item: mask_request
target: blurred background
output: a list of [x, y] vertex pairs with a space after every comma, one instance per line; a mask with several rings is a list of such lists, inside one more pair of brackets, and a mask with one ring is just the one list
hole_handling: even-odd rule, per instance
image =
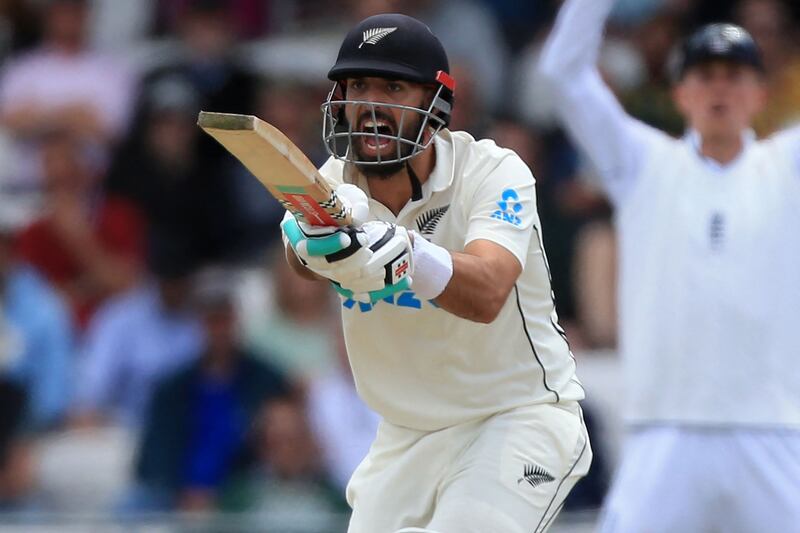
[[[338, 300], [327, 286], [298, 279], [285, 265], [279, 235], [280, 207], [245, 170], [194, 125], [199, 109], [255, 114], [279, 127], [318, 165], [325, 161], [319, 107], [332, 85], [325, 79], [346, 30], [362, 18], [380, 12], [405, 12], [427, 22], [445, 44], [458, 85], [452, 127], [516, 150], [537, 176], [539, 207], [561, 321], [568, 333], [589, 396], [584, 404], [595, 450], [593, 471], [572, 493], [554, 531], [590, 531], [619, 454], [621, 393], [615, 346], [615, 247], [610, 208], [598, 191], [592, 171], [561, 132], [534, 64], [559, 4], [557, 0], [1, 0], [0, 5], [0, 531], [245, 531], [342, 533], [349, 514], [343, 495], [347, 478], [369, 448], [378, 419], [355, 395], [341, 338]], [[632, 115], [679, 136], [684, 126], [671, 105], [667, 69], [673, 44], [697, 25], [716, 20], [735, 20], [750, 30], [765, 51], [771, 105], [757, 122], [762, 137], [800, 118], [799, 3], [788, 0], [620, 0], [599, 63], [606, 79]]]

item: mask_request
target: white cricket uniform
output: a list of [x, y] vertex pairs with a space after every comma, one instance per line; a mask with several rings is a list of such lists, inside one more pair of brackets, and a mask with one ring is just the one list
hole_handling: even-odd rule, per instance
[[[771, 442], [774, 449], [794, 449], [785, 471], [800, 472], [800, 334], [797, 327], [800, 312], [800, 129], [790, 130], [758, 142], [746, 131], [741, 155], [724, 167], [700, 155], [698, 135], [690, 131], [682, 140], [672, 138], [627, 116], [601, 79], [595, 65], [605, 19], [614, 0], [568, 0], [544, 49], [540, 69], [556, 86], [559, 110], [568, 130], [596, 165], [615, 208], [619, 245], [619, 298], [620, 350], [626, 375], [627, 419], [632, 429], [626, 454], [609, 501], [604, 531], [753, 531], [741, 517], [749, 512], [751, 518], [768, 514], [784, 526], [763, 530], [790, 531], [800, 523], [800, 477], [765, 476], [737, 480], [737, 463], [762, 463], [765, 471], [777, 469], [778, 454], [763, 453], [769, 446], [740, 446], [741, 441]], [[751, 499], [746, 491], [728, 490], [740, 482], [757, 486], [764, 494], [788, 494], [790, 498]], [[648, 449], [661, 467], [646, 468]], [[703, 490], [695, 490], [701, 476], [708, 476]], [[698, 527], [675, 527], [688, 522]]]
[[[410, 201], [397, 216], [370, 197], [370, 217], [408, 227], [448, 250], [461, 251], [472, 240], [487, 239], [511, 251], [524, 269], [497, 318], [489, 325], [462, 319], [414, 295], [413, 289], [370, 305], [343, 298], [342, 309], [345, 338], [357, 389], [368, 405], [383, 417], [376, 441], [348, 486], [348, 500], [354, 508], [349, 533], [391, 533], [402, 528], [424, 528], [441, 533], [529, 532], [538, 523], [537, 531], [545, 531], [572, 485], [587, 472], [592, 455], [577, 402], [585, 395], [575, 375], [575, 362], [557, 320], [535, 201], [534, 180], [529, 169], [514, 152], [497, 147], [492, 141], [476, 141], [466, 133], [443, 130], [435, 137], [436, 168], [422, 186], [422, 199]], [[331, 158], [320, 170], [330, 181], [355, 183], [369, 194], [367, 180], [350, 166]]]

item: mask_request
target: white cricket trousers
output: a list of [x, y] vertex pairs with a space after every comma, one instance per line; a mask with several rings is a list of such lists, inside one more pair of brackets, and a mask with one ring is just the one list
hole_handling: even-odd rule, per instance
[[369, 453], [356, 470], [347, 488], [347, 499], [353, 510], [348, 533], [394, 533], [401, 531], [448, 533], [538, 533], [546, 531], [560, 509], [564, 499], [575, 483], [588, 472], [592, 454], [578, 402], [527, 406], [500, 413], [487, 418], [431, 432], [417, 431], [382, 422]]
[[620, 466], [601, 515], [599, 532], [608, 533], [800, 533], [800, 431], [773, 429], [704, 429], [672, 426], [636, 429], [627, 438]]

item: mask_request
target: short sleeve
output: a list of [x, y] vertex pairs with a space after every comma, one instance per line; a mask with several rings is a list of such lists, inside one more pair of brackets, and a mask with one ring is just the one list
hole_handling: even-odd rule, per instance
[[468, 209], [468, 226], [464, 245], [479, 239], [491, 241], [509, 250], [518, 260], [524, 269], [536, 216], [535, 179], [525, 163], [517, 156], [512, 154], [504, 158], [477, 186], [471, 204]]

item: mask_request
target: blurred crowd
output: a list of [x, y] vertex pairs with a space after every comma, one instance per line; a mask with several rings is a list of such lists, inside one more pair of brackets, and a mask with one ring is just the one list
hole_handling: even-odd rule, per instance
[[[447, 48], [457, 87], [452, 127], [516, 150], [538, 177], [538, 201], [559, 315], [576, 352], [615, 347], [615, 254], [610, 208], [596, 186], [592, 171], [561, 131], [550, 106], [553, 98], [535, 72], [536, 57], [558, 5], [558, 0], [7, 0], [0, 2], [0, 510], [23, 512], [98, 512], [221, 511], [328, 517], [346, 512], [343, 486], [369, 446], [379, 420], [355, 395], [339, 327], [339, 300], [326, 285], [300, 280], [285, 264], [278, 225], [283, 212], [262, 186], [194, 124], [199, 110], [255, 114], [277, 126], [319, 165], [327, 157], [320, 139], [320, 106], [331, 86], [325, 76], [348, 27], [377, 12], [404, 12], [427, 22]], [[733, 19], [751, 31], [765, 53], [771, 102], [756, 127], [763, 137], [800, 117], [799, 3], [786, 0], [619, 0], [599, 63], [606, 79], [633, 115], [679, 136], [684, 128], [670, 101], [669, 72], [673, 44], [699, 23]], [[605, 484], [601, 459], [596, 477], [577, 487], [571, 506], [597, 506]]]

